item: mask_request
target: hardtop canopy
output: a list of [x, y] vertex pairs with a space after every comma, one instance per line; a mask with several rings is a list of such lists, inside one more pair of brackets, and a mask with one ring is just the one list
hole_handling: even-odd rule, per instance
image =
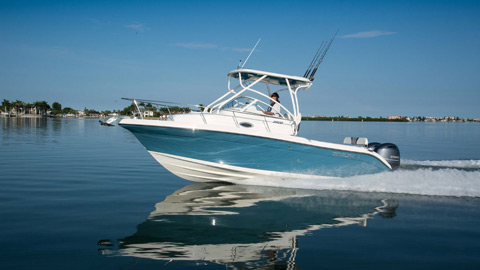
[[240, 73], [242, 80], [252, 80], [254, 81], [265, 75], [267, 76], [261, 81], [267, 83], [277, 85], [288, 86], [286, 80], [288, 79], [289, 84], [294, 87], [302, 85], [310, 85], [313, 83], [308, 79], [303, 77], [287, 75], [282, 74], [263, 71], [250, 69], [239, 69], [228, 72], [228, 76], [233, 77], [238, 79]]

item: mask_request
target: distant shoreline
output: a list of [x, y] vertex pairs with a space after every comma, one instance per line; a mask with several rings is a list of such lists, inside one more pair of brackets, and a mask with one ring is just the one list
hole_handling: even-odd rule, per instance
[[[3, 98], [0, 108], [1, 117], [34, 118], [48, 117], [65, 118], [103, 118], [115, 115], [129, 116], [138, 109], [144, 115], [159, 117], [171, 113], [184, 113], [192, 109], [188, 107], [183, 108], [176, 106], [167, 108], [163, 107], [156, 107], [149, 103], [145, 104], [141, 103], [136, 106], [132, 104], [126, 107], [122, 110], [113, 110], [97, 111], [93, 109], [76, 110], [69, 107], [62, 108], [61, 104], [57, 102], [53, 102], [51, 107], [46, 101], [37, 101], [29, 104], [19, 100], [12, 102]], [[356, 117], [352, 117], [344, 115], [336, 116], [315, 115], [311, 116], [304, 116], [301, 120], [308, 121], [340, 121], [363, 122], [480, 122], [480, 118], [461, 118], [457, 116], [445, 116], [441, 117], [431, 116], [413, 116], [389, 115], [386, 117], [367, 117], [360, 116]], [[205, 108], [201, 103], [198, 108], [203, 109]]]
[[[431, 123], [479, 123], [480, 121], [470, 120], [467, 121], [463, 120], [441, 121], [410, 121], [404, 118], [402, 119], [390, 119], [379, 117], [381, 118], [364, 117], [359, 118], [337, 117], [302, 117], [302, 121], [310, 121], [349, 122], [404, 122], [408, 123], [412, 122]], [[52, 116], [48, 115], [46, 116], [31, 114], [23, 114], [25, 115], [13, 116], [9, 116], [7, 117], [3, 115], [0, 116], [0, 119], [7, 119], [11, 118], [16, 119], [42, 119], [54, 118], [77, 119], [103, 119], [106, 117], [98, 116], [57, 116]], [[145, 119], [158, 120], [158, 117], [145, 117]]]
[[21, 114], [17, 116], [13, 115], [8, 116], [2, 115], [1, 114], [0, 118], [10, 119], [9, 118], [15, 119], [26, 118], [46, 118], [44, 119], [53, 118], [57, 118], [76, 119], [102, 119], [106, 117], [100, 116], [56, 116], [46, 115], [26, 114]]
[[303, 122], [304, 121], [343, 121], [348, 122], [346, 121], [355, 122], [411, 122], [404, 118], [402, 119], [390, 119], [379, 117], [381, 118], [363, 117], [356, 118], [342, 117], [302, 117]]
[[422, 122], [433, 123], [437, 122], [446, 123], [444, 122], [453, 123], [480, 122], [480, 119], [476, 118], [474, 119], [447, 117], [442, 118], [434, 117], [416, 117], [412, 118], [408, 117], [396, 117], [392, 118], [388, 117], [389, 118], [377, 117], [356, 117], [356, 118], [341, 116], [334, 117], [322, 116], [314, 116], [312, 117], [302, 117], [302, 121], [334, 121], [357, 122]]

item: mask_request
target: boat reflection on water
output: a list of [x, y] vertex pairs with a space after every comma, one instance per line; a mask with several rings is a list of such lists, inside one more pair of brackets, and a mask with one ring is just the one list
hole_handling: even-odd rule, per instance
[[230, 265], [240, 264], [245, 268], [278, 265], [294, 266], [295, 258], [298, 248], [297, 237], [307, 234], [312, 231], [339, 226], [357, 225], [366, 226], [367, 220], [378, 214], [384, 217], [394, 217], [398, 202], [385, 199], [382, 194], [362, 193], [335, 191], [323, 191], [301, 190], [266, 187], [234, 185], [222, 183], [196, 183], [182, 188], [155, 205], [155, 209], [144, 222], [138, 225], [135, 234], [116, 241], [99, 240], [100, 253], [112, 256], [129, 256], [170, 261], [199, 261]]

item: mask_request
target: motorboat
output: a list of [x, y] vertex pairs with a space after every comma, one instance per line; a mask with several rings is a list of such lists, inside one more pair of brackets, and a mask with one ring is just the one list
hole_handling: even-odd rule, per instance
[[101, 125], [110, 126], [114, 126], [114, 124], [118, 119], [118, 115], [114, 114], [113, 116], [107, 119], [103, 120], [99, 120], [99, 122]]
[[106, 256], [122, 256], [139, 258], [188, 263], [193, 261], [226, 265], [236, 265], [235, 269], [268, 269], [287, 264], [294, 266], [297, 252], [306, 244], [305, 238], [314, 232], [349, 226], [359, 226], [366, 227], [369, 220], [379, 216], [383, 218], [395, 218], [399, 202], [380, 193], [370, 193], [339, 191], [322, 191], [239, 185], [233, 185], [226, 183], [193, 183], [174, 192], [162, 201], [155, 204], [155, 209], [136, 228], [136, 232], [119, 240], [101, 239], [98, 243], [100, 253]]
[[[140, 117], [120, 120], [119, 125], [132, 132], [154, 158], [168, 170], [182, 178], [196, 182], [217, 181], [236, 182], [243, 179], [258, 177], [274, 177], [293, 178], [313, 176], [330, 179], [390, 171], [399, 167], [400, 155], [398, 148], [393, 144], [368, 143], [366, 138], [346, 138], [343, 144], [324, 142], [297, 136], [302, 119], [297, 95], [300, 91], [310, 88], [313, 82], [306, 78], [286, 75], [250, 69], [237, 69], [229, 73], [228, 92], [207, 106], [189, 105], [192, 109], [183, 113], [169, 112], [164, 118], [154, 119], [144, 118], [138, 104], [143, 103], [170, 108], [187, 105], [149, 100], [128, 99], [134, 103]], [[286, 104], [279, 103], [282, 112], [276, 116], [265, 114], [272, 86], [285, 87], [276, 92], [284, 91], [291, 100], [289, 109]], [[266, 87], [265, 93], [257, 88], [261, 83]], [[232, 86], [232, 79], [237, 79], [240, 85]]]
[[[240, 67], [228, 73], [228, 83], [227, 92], [217, 99], [207, 105], [193, 105], [151, 100], [124, 98], [131, 101], [134, 109], [133, 118], [120, 120], [119, 125], [132, 132], [151, 155], [168, 170], [179, 177], [196, 182], [221, 181], [236, 183], [253, 178], [296, 178], [313, 177], [323, 179], [335, 179], [359, 175], [372, 174], [395, 170], [400, 164], [400, 153], [398, 147], [391, 143], [369, 143], [367, 138], [346, 137], [343, 144], [325, 142], [297, 136], [301, 125], [302, 117], [298, 95], [312, 86], [317, 65], [321, 59], [316, 57], [303, 77], [270, 72]], [[159, 117], [146, 117], [146, 110], [151, 111], [155, 108]], [[290, 101], [282, 103], [271, 96], [275, 93]]]

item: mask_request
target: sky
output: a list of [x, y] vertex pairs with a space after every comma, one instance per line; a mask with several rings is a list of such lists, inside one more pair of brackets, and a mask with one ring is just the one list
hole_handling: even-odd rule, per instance
[[161, 100], [193, 104], [208, 104], [227, 91], [227, 73], [236, 68], [240, 60], [246, 58], [257, 40], [262, 40], [244, 67], [279, 73], [302, 76], [321, 42], [330, 39], [339, 28], [338, 35], [317, 72], [313, 87], [299, 94], [302, 115], [353, 116], [455, 116], [480, 119], [480, 1], [280, 1], [47, 1], [0, 1], [0, 100], [10, 100], [60, 102], [64, 108], [105, 110], [122, 109], [130, 104], [121, 97]]

